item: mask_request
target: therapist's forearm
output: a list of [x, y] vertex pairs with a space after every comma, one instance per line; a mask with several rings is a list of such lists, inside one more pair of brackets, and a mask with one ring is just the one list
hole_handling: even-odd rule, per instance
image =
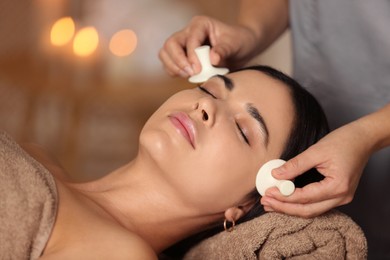
[[256, 48], [256, 53], [260, 53], [270, 45], [288, 28], [289, 20], [289, 11], [288, 0], [241, 0], [237, 23], [251, 30], [255, 37], [257, 43]]
[[365, 134], [366, 134], [364, 138], [371, 144], [371, 148], [372, 152], [375, 152], [386, 147], [390, 146], [390, 103], [381, 109], [373, 113], [363, 117], [354, 122], [358, 124], [363, 130]]

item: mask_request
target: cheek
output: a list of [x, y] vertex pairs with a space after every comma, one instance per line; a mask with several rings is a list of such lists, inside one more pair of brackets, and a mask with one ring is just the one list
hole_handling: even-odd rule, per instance
[[255, 177], [257, 172], [256, 168], [257, 164], [249, 159], [249, 155], [241, 150], [236, 148], [232, 145], [227, 146], [225, 142], [219, 144], [216, 142], [210, 146], [208, 152], [201, 155], [199, 159], [202, 163], [197, 166], [197, 173], [194, 173], [192, 182], [194, 190], [189, 189], [188, 191], [198, 195], [195, 197], [207, 205], [209, 203], [218, 203], [222, 210], [237, 203], [249, 192], [255, 188]]
[[155, 154], [163, 156], [167, 153], [166, 149], [169, 144], [168, 140], [170, 139], [168, 132], [172, 130], [166, 130], [171, 127], [169, 125], [168, 116], [171, 112], [184, 109], [190, 101], [190, 94], [187, 89], [187, 91], [182, 91], [172, 96], [168, 99], [152, 114], [143, 127], [139, 139], [139, 143], [141, 148], [145, 146], [152, 149]]
[[188, 108], [189, 104], [191, 104], [195, 102], [196, 96], [193, 92], [195, 90], [183, 90], [173, 95], [166, 100], [153, 114], [151, 118], [152, 118], [165, 113], [165, 114], [169, 111]]

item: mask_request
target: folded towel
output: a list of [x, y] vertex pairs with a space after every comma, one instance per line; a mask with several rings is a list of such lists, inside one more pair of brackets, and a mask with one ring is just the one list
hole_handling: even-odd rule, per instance
[[367, 259], [367, 242], [363, 232], [359, 226], [350, 218], [339, 211], [333, 210], [323, 215], [310, 219], [305, 219], [277, 213], [268, 213], [247, 222], [240, 224], [231, 232], [223, 232], [216, 235], [203, 241], [189, 250], [183, 259], [222, 259], [226, 260], [231, 259], [304, 259]]
[[52, 230], [55, 220], [57, 209], [57, 193], [54, 180], [50, 173], [40, 164], [31, 157], [21, 148], [6, 134], [0, 131], [0, 236], [0, 259], [37, 259], [42, 254]]

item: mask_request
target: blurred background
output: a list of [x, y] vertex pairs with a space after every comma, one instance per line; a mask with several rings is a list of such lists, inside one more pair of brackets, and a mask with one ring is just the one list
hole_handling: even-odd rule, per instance
[[[209, 15], [229, 23], [234, 21], [238, 4], [237, 0], [76, 0], [0, 0], [0, 130], [6, 131], [18, 142], [33, 142], [39, 144], [60, 161], [69, 174], [78, 179], [85, 180], [96, 178], [128, 162], [137, 152], [138, 135], [144, 123], [154, 110], [171, 95], [180, 90], [191, 86], [185, 79], [171, 78], [166, 75], [158, 58], [158, 51], [169, 36], [186, 25], [194, 15]], [[288, 32], [265, 53], [259, 57], [255, 57], [252, 63], [259, 63], [271, 65], [289, 74], [291, 69], [290, 36]]]

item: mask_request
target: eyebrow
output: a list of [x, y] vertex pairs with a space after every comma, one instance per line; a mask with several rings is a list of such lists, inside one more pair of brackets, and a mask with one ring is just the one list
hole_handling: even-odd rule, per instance
[[232, 91], [234, 87], [234, 85], [233, 81], [229, 78], [223, 75], [216, 75], [215, 77], [222, 79], [224, 83], [225, 88], [229, 91]]
[[[263, 117], [258, 110], [253, 104], [249, 103], [246, 106], [247, 111], [251, 116], [253, 118], [257, 121], [261, 129], [265, 136], [264, 140], [266, 148], [268, 146], [269, 140], [269, 133], [268, 128]], [[214, 77], [217, 77], [223, 80], [225, 88], [229, 91], [232, 91], [235, 85], [231, 79], [223, 75], [217, 75]]]
[[247, 110], [250, 115], [257, 121], [261, 129], [265, 136], [265, 140], [264, 141], [267, 148], [269, 141], [269, 133], [268, 128], [263, 117], [261, 115], [257, 108], [253, 106], [253, 104], [248, 103], [247, 106]]

